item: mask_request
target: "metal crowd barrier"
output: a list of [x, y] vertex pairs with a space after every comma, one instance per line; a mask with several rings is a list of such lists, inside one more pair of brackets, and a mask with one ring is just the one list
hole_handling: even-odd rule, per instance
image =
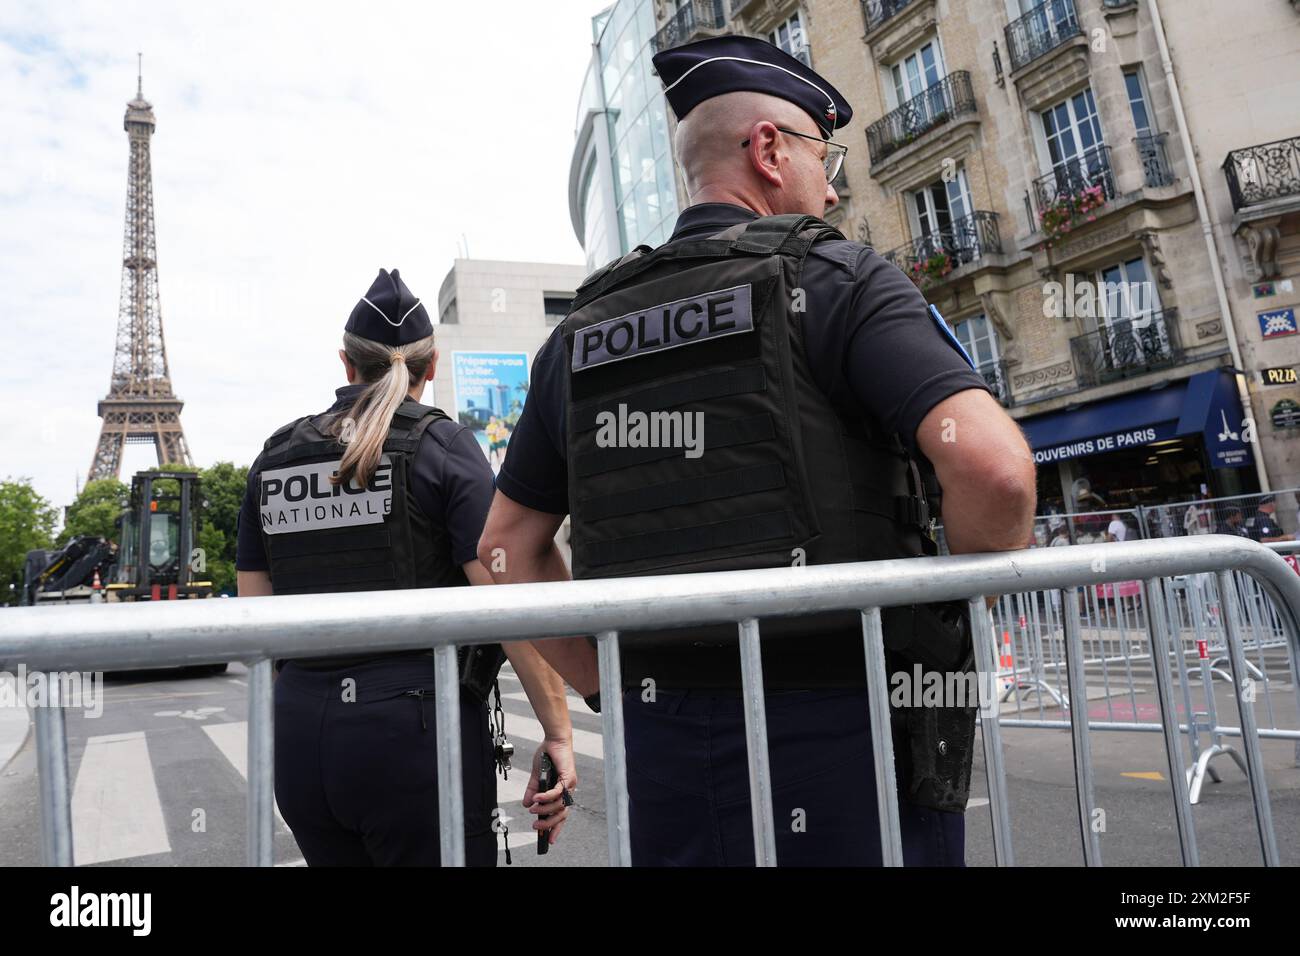
[[[1187, 866], [1198, 862], [1170, 669], [1170, 633], [1161, 578], [1212, 572], [1227, 599], [1226, 648], [1235, 688], [1247, 672], [1231, 568], [1250, 574], [1273, 600], [1293, 654], [1300, 648], [1300, 578], [1277, 554], [1253, 542], [1231, 536], [1202, 536], [1007, 552], [823, 566], [476, 588], [326, 594], [197, 602], [17, 609], [0, 616], [0, 668], [25, 664], [30, 671], [90, 671], [242, 660], [249, 668], [248, 863], [272, 865], [273, 799], [272, 659], [435, 647], [441, 847], [444, 864], [465, 865], [456, 646], [595, 633], [599, 656], [610, 864], [631, 865], [618, 632], [622, 625], [655, 629], [732, 622], [738, 624], [756, 860], [759, 865], [775, 865], [776, 847], [760, 648], [760, 619], [848, 609], [861, 611], [884, 864], [897, 867], [903, 863], [880, 608], [919, 602], [967, 600], [981, 682], [998, 673], [997, 648], [984, 596], [1057, 589], [1063, 599], [1068, 688], [1073, 700], [1085, 699], [1077, 587], [1138, 579], [1151, 612], [1147, 624], [1182, 858]], [[67, 753], [63, 710], [51, 705], [36, 708], [43, 861], [68, 866], [73, 860]], [[1010, 866], [1014, 859], [997, 708], [981, 721], [995, 863]], [[1100, 838], [1089, 824], [1095, 801], [1086, 707], [1069, 709], [1084, 861], [1100, 865]], [[1253, 706], [1241, 705], [1241, 731], [1264, 863], [1276, 866], [1278, 855]]]

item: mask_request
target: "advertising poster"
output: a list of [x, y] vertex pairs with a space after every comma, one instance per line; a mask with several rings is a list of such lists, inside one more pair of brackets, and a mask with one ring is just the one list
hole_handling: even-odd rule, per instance
[[453, 384], [456, 421], [472, 429], [494, 472], [498, 472], [504, 459], [511, 432], [521, 413], [528, 388], [529, 367], [526, 352], [499, 352], [453, 351]]

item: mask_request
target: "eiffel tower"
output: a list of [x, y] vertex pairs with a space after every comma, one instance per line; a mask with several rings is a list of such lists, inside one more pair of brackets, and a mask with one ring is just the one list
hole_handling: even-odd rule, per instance
[[123, 124], [129, 140], [129, 161], [121, 290], [113, 370], [108, 395], [98, 403], [98, 414], [104, 420], [88, 478], [118, 478], [124, 444], [153, 443], [160, 463], [192, 464], [179, 417], [183, 404], [173, 393], [165, 351], [158, 284], [150, 150], [150, 140], [156, 125], [151, 104], [142, 97], [142, 73], [138, 75], [137, 96], [128, 103]]

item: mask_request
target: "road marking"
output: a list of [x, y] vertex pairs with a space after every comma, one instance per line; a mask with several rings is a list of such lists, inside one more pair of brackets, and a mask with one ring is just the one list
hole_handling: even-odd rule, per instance
[[170, 710], [166, 711], [156, 712], [152, 716], [159, 717], [177, 717], [199, 721], [204, 720], [211, 716], [225, 711], [225, 707], [203, 707], [196, 709], [181, 711]]
[[[544, 738], [544, 731], [541, 725], [536, 719], [508, 713], [505, 720], [506, 728], [506, 736], [512, 740], [517, 737], [539, 745]], [[575, 753], [603, 761], [603, 742], [601, 734], [573, 727], [573, 746]], [[522, 755], [527, 766], [532, 754]]]
[[247, 687], [246, 681], [231, 678], [227, 681], [229, 682], [243, 687]]
[[[247, 782], [247, 721], [202, 725], [203, 731], [242, 777]], [[275, 815], [281, 826], [287, 828], [273, 795], [273, 806]]]
[[154, 773], [144, 732], [137, 732], [92, 737], [88, 738], [75, 783], [71, 803], [75, 866], [171, 852]]
[[967, 809], [975, 808], [989, 805], [990, 802], [988, 798], [971, 798], [968, 802]]
[[1166, 780], [1159, 771], [1144, 771], [1142, 772], [1122, 772], [1121, 776], [1138, 779], [1161, 781]]

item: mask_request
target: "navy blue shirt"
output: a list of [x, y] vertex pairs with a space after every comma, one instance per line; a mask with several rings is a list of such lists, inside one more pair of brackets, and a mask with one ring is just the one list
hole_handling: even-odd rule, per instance
[[[806, 298], [802, 324], [807, 360], [817, 384], [836, 403], [870, 417], [916, 452], [915, 433], [925, 415], [938, 403], [957, 392], [974, 388], [990, 391], [983, 377], [974, 371], [952, 336], [930, 316], [927, 303], [912, 281], [867, 246], [846, 240], [816, 242], [806, 260], [803, 278]], [[501, 492], [525, 507], [554, 514], [568, 513], [566, 448], [564, 435], [566, 388], [569, 360], [560, 326], [556, 328], [534, 360], [528, 399], [511, 437], [507, 457], [496, 479]], [[758, 218], [752, 210], [731, 204], [709, 203], [690, 207], [681, 213], [670, 241], [710, 236], [738, 223]]]
[[[485, 455], [471, 430], [453, 421], [437, 421], [426, 429], [412, 467], [412, 490], [418, 505], [424, 513], [445, 527], [451, 544], [452, 559], [457, 566], [476, 559], [478, 543], [493, 496], [493, 476]], [[261, 532], [258, 506], [260, 457], [250, 469], [239, 521], [236, 561], [237, 571], [269, 570]], [[358, 384], [336, 389], [336, 402], [327, 411], [339, 411], [351, 406], [366, 387]]]

